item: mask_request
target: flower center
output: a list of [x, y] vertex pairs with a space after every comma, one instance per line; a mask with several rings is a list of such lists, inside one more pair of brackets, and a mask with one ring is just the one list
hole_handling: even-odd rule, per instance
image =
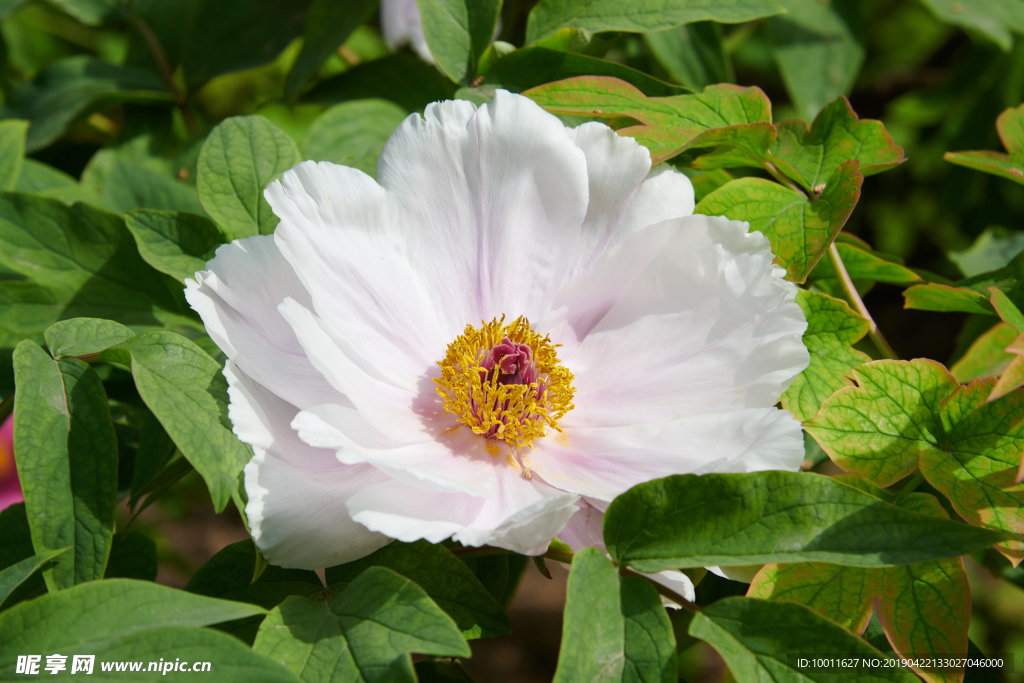
[[555, 350], [558, 345], [532, 331], [528, 320], [522, 316], [505, 326], [503, 316], [477, 328], [467, 324], [464, 332], [448, 346], [445, 359], [439, 363], [442, 370], [441, 377], [435, 380], [446, 411], [485, 438], [503, 440], [512, 448], [531, 444], [533, 440], [544, 435], [546, 425], [560, 431], [557, 421], [573, 407], [572, 373], [560, 364]]

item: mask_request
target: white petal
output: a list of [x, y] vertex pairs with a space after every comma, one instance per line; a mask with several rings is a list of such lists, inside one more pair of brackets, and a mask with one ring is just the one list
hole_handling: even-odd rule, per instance
[[416, 230], [397, 202], [367, 175], [355, 169], [328, 163], [303, 162], [285, 173], [280, 181], [272, 183], [264, 194], [281, 221], [275, 231], [275, 240], [312, 297], [313, 309], [331, 330], [351, 359], [370, 374], [402, 387], [413, 380], [422, 369], [440, 359], [450, 338], [440, 328], [425, 286], [410, 264], [408, 234]]
[[694, 193], [690, 179], [669, 166], [659, 166], [652, 171], [649, 151], [632, 138], [621, 136], [603, 123], [586, 123], [568, 132], [586, 157], [589, 186], [589, 202], [586, 218], [573, 252], [571, 265], [563, 277], [562, 284], [567, 284], [586, 271], [603, 252], [643, 228], [662, 221], [692, 214], [694, 207]]
[[396, 479], [423, 489], [440, 492], [459, 492], [483, 498], [492, 498], [496, 496], [497, 476], [494, 463], [506, 461], [507, 448], [473, 433], [442, 412], [432, 438], [415, 443], [402, 443], [374, 433], [360, 418], [356, 411], [326, 404], [298, 413], [292, 425], [303, 441], [315, 446], [335, 449], [339, 461], [348, 464], [369, 463]]
[[435, 62], [427, 46], [422, 27], [421, 16], [416, 0], [381, 0], [381, 27], [384, 40], [390, 47], [395, 48], [410, 43], [422, 59], [430, 64]]
[[634, 485], [674, 474], [721, 472], [749, 472], [771, 469], [798, 470], [804, 456], [801, 425], [789, 412], [773, 408], [759, 408], [707, 414], [659, 422], [607, 427], [574, 427], [566, 421], [561, 434], [551, 435], [534, 442], [535, 449], [518, 454], [524, 465], [538, 473], [551, 484], [565, 490], [608, 502]]
[[290, 326], [277, 311], [277, 307], [287, 296], [309, 305], [309, 296], [291, 267], [278, 251], [272, 236], [255, 236], [218, 247], [215, 258], [207, 263], [208, 270], [196, 273], [196, 280], [187, 279], [185, 295], [190, 304], [201, 316], [209, 334], [222, 351], [248, 375], [295, 405], [302, 406], [340, 400], [340, 395], [310, 363]]
[[[586, 337], [563, 361], [575, 375], [575, 410], [570, 414], [573, 424], [591, 426], [639, 424], [682, 417], [773, 405], [789, 383], [809, 364], [809, 354], [801, 339], [807, 322], [795, 300], [797, 288], [783, 279], [783, 270], [773, 265], [769, 242], [759, 233], [747, 233], [747, 224], [720, 218], [694, 216], [678, 220], [685, 228], [674, 232], [675, 238], [633, 281]], [[583, 293], [576, 301], [584, 308], [595, 306]], [[647, 230], [633, 239], [645, 238]]]
[[423, 119], [413, 114], [390, 137], [378, 161], [379, 182], [401, 201], [416, 228], [409, 235], [417, 267], [431, 287], [449, 331], [458, 335], [466, 325], [503, 315], [539, 318], [560, 282], [586, 213], [588, 197], [586, 161], [560, 121], [527, 98], [498, 91], [493, 101], [477, 110], [467, 101], [438, 102], [428, 106]]
[[[689, 577], [677, 570], [666, 570], [653, 574], [643, 574], [648, 578], [670, 589], [692, 603], [696, 601], [695, 591], [695, 587]], [[674, 608], [678, 609], [682, 606], [664, 596], [661, 596], [662, 602], [666, 607]]]
[[312, 448], [300, 441], [287, 425], [298, 410], [255, 382], [229, 362], [225, 369], [231, 400], [229, 414], [238, 437], [253, 446], [255, 456], [243, 469], [248, 500], [246, 513], [254, 540], [268, 561], [279, 566], [314, 569], [331, 566], [363, 557], [389, 542], [389, 537], [368, 530], [350, 518], [345, 503], [349, 496], [363, 488], [388, 480], [385, 475], [367, 465], [347, 466], [337, 462], [332, 451]]
[[396, 482], [369, 487], [353, 496], [348, 503], [351, 517], [371, 529], [403, 541], [425, 539], [435, 543], [450, 537], [468, 546], [493, 545], [529, 555], [542, 554], [552, 538], [556, 536], [576, 510], [577, 497], [525, 478], [503, 463], [499, 463], [498, 490], [495, 499], [483, 499], [456, 493], [446, 494], [426, 491]]

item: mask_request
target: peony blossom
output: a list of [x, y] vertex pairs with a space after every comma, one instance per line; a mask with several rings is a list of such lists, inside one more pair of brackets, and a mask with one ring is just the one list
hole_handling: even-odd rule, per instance
[[406, 119], [387, 141], [378, 163], [378, 181], [350, 167], [303, 161], [264, 192], [280, 222], [273, 236], [257, 236], [224, 245], [187, 286], [186, 296], [225, 355], [233, 430], [256, 454], [245, 469], [246, 511], [255, 541], [270, 562], [287, 567], [317, 568], [354, 560], [395, 539], [497, 546], [526, 554], [541, 554], [556, 535], [573, 547], [601, 546], [601, 517], [612, 499], [636, 484], [677, 473], [739, 472], [799, 468], [804, 452], [800, 423], [774, 405], [787, 384], [808, 365], [804, 317], [765, 237], [737, 221], [696, 215], [690, 180], [670, 167], [652, 167], [648, 149], [596, 122], [570, 129], [527, 98], [499, 90], [493, 102], [478, 108], [466, 101], [439, 102]]
[[0, 511], [12, 505], [24, 501], [14, 457], [13, 442], [13, 414], [10, 414], [0, 427]]

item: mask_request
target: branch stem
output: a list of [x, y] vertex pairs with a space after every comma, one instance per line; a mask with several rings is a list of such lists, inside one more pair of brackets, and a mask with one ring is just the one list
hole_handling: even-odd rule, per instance
[[899, 358], [882, 334], [856, 289], [847, 271], [834, 241], [828, 248], [828, 258], [838, 278], [841, 287], [847, 300], [862, 317], [866, 319], [869, 324], [868, 336], [883, 357], [895, 360]]
[[197, 131], [196, 125], [190, 109], [184, 96], [174, 81], [172, 68], [162, 46], [150, 27], [141, 17], [133, 16], [130, 19], [135, 28], [139, 31], [158, 66], [165, 86], [171, 94], [183, 117], [186, 128], [190, 135], [195, 135]]
[[765, 168], [772, 177], [789, 189], [806, 197], [806, 193], [788, 177], [778, 169], [778, 167], [770, 161], [765, 161]]

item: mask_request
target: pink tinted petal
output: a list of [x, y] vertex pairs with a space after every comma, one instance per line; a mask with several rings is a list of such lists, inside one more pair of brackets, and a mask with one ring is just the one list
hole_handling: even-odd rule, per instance
[[551, 435], [535, 443], [535, 449], [519, 453], [523, 464], [538, 473], [549, 483], [565, 490], [608, 502], [636, 484], [674, 474], [720, 472], [746, 472], [770, 469], [797, 470], [803, 460], [804, 450], [801, 425], [790, 413], [773, 408], [739, 410], [680, 418], [660, 422], [607, 427], [574, 427], [566, 417], [562, 434]]
[[348, 504], [352, 518], [375, 530], [402, 541], [413, 541], [423, 538], [435, 543], [449, 537], [469, 546], [493, 545], [529, 555], [541, 554], [574, 513], [576, 497], [535, 481], [526, 480], [521, 474], [502, 463], [499, 467], [497, 494], [494, 499], [482, 499], [463, 494], [430, 492], [395, 482], [367, 488], [351, 498]]
[[13, 440], [13, 414], [10, 414], [0, 427], [0, 511], [24, 500], [21, 488], [14, 457]]
[[[695, 215], [678, 221], [684, 226], [662, 253], [648, 263], [564, 362], [575, 373], [575, 410], [570, 414], [574, 424], [590, 426], [622, 425], [664, 421], [678, 417], [773, 405], [791, 380], [808, 365], [809, 354], [801, 339], [807, 323], [795, 299], [797, 288], [783, 279], [783, 270], [773, 265], [769, 242], [759, 233], [747, 233], [746, 223]], [[607, 298], [592, 301], [581, 289], [575, 302], [566, 306], [605, 307]], [[624, 249], [620, 254], [608, 252], [609, 261], [632, 254]]]
[[438, 328], [434, 306], [419, 275], [410, 266], [409, 234], [418, 230], [392, 196], [367, 175], [355, 169], [328, 163], [303, 162], [285, 173], [280, 181], [271, 184], [264, 194], [281, 221], [275, 232], [275, 241], [310, 294], [314, 311], [342, 344], [350, 358], [371, 375], [402, 386], [442, 355], [449, 336]]
[[423, 118], [413, 114], [391, 135], [378, 161], [379, 183], [393, 193], [412, 217], [415, 229], [408, 234], [417, 267], [431, 287], [451, 337], [461, 332], [465, 325], [503, 315], [538, 318], [560, 281], [587, 211], [588, 194], [586, 161], [560, 121], [528, 99], [499, 90], [492, 102], [477, 109], [464, 100], [429, 104]]
[[243, 469], [248, 500], [246, 513], [254, 540], [268, 561], [279, 566], [316, 569], [358, 559], [386, 544], [391, 539], [370, 531], [350, 518], [345, 503], [350, 495], [366, 486], [385, 482], [388, 478], [370, 466], [349, 466], [338, 463], [332, 451], [312, 448], [298, 439], [288, 425], [298, 410], [259, 385], [229, 362], [225, 368], [231, 399], [229, 416], [240, 439], [253, 446], [255, 456]]
[[208, 333], [221, 350], [251, 377], [295, 405], [311, 405], [340, 399], [339, 394], [310, 363], [291, 328], [276, 308], [288, 296], [310, 306], [308, 294], [289, 263], [284, 259], [271, 236], [255, 236], [218, 247], [215, 258], [207, 263], [207, 270], [196, 273], [195, 280], [187, 279], [185, 295], [189, 303], [201, 316]]
[[643, 228], [662, 221], [692, 214], [694, 207], [694, 194], [690, 180], [670, 167], [662, 166], [652, 170], [649, 152], [632, 138], [620, 136], [608, 126], [598, 123], [586, 123], [568, 131], [570, 136], [586, 156], [589, 187], [589, 201], [586, 217], [572, 255], [570, 266], [563, 275], [562, 284], [568, 284], [587, 271], [603, 252]]

